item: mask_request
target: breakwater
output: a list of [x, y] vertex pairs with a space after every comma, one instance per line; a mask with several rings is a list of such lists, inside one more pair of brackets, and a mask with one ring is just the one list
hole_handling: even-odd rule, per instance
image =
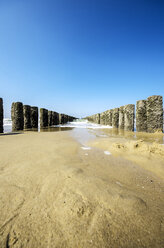
[[[38, 130], [38, 126], [39, 120], [40, 118], [40, 129], [46, 128], [54, 126], [61, 124], [66, 124], [64, 123], [70, 122], [76, 119], [75, 117], [64, 114], [60, 114], [60, 113], [54, 111], [50, 111], [44, 108], [39, 108], [35, 106], [25, 105], [21, 102], [13, 102], [11, 108], [12, 132], [16, 132], [14, 131], [33, 130]], [[3, 105], [3, 100], [4, 99], [0, 98], [0, 133], [3, 133], [4, 130], [3, 127], [4, 112]]]
[[145, 100], [140, 100], [136, 102], [136, 112], [135, 110], [135, 106], [134, 104], [130, 104], [122, 106], [118, 108], [107, 110], [101, 113], [96, 114], [89, 116], [86, 117], [87, 120], [98, 124], [107, 125], [127, 131], [134, 131], [135, 123], [135, 119], [136, 121], [136, 131], [141, 132], [147, 132], [151, 133], [158, 132], [163, 132], [163, 97], [159, 95], [154, 95], [149, 97]]
[[[154, 95], [149, 97], [145, 100], [137, 100], [136, 105], [132, 104], [125, 105], [118, 108], [110, 109], [103, 112], [92, 115], [85, 118], [90, 121], [99, 124], [113, 126], [111, 127], [121, 129], [127, 131], [134, 131], [136, 121], [136, 132], [147, 132], [151, 133], [158, 132], [163, 132], [163, 97], [159, 95]], [[17, 131], [34, 129], [38, 129], [39, 117], [40, 119], [40, 129], [45, 128], [67, 123], [73, 121], [75, 117], [42, 108], [38, 109], [38, 107], [27, 105], [25, 105], [21, 102], [13, 102], [11, 108], [12, 131]], [[3, 133], [3, 121], [4, 115], [3, 104], [3, 100], [4, 99], [0, 98], [0, 133]]]

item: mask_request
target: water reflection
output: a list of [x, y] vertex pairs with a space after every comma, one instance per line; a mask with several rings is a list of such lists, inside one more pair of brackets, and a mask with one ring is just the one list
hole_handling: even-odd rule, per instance
[[164, 134], [160, 133], [152, 133], [136, 132], [132, 132], [119, 129], [115, 129], [114, 128], [110, 129], [102, 129], [103, 133], [107, 135], [109, 138], [109, 136], [112, 137], [124, 138], [134, 140], [141, 140], [141, 139], [146, 142], [155, 142], [160, 144], [164, 144]]
[[39, 129], [37, 128], [33, 128], [31, 129], [26, 129], [21, 132], [38, 132]]
[[74, 129], [71, 133], [72, 137], [73, 137], [81, 144], [85, 146], [86, 144], [87, 146], [88, 141], [90, 141], [96, 138], [96, 135], [90, 132], [90, 129], [86, 128], [74, 128]]
[[21, 133], [26, 132], [50, 132], [65, 131], [69, 131], [75, 128], [73, 127], [49, 127], [40, 129], [40, 128], [27, 129], [20, 131], [16, 131], [11, 129], [13, 128], [9, 126], [10, 127], [5, 127], [4, 129], [4, 133], [12, 133], [10, 132], [14, 133], [18, 133], [17, 132]]
[[43, 132], [52, 132], [65, 131], [69, 131], [75, 128], [71, 127], [49, 127], [47, 128], [43, 128], [38, 131]]
[[[98, 137], [101, 136], [103, 137], [103, 135], [109, 137], [119, 138], [123, 138], [133, 140], [137, 140], [141, 139], [146, 142], [155, 142], [160, 144], [164, 144], [164, 134], [160, 133], [150, 133], [134, 132], [126, 131], [121, 129], [113, 128], [103, 128], [103, 126], [98, 125], [89, 123], [89, 122], [84, 121], [82, 122], [76, 122], [65, 124], [65, 126], [57, 127], [54, 126], [41, 129], [40, 128], [36, 129], [30, 129], [22, 131], [18, 131], [19, 133], [28, 132], [53, 132], [66, 131], [70, 131], [78, 128], [78, 130], [74, 130], [77, 137], [76, 133], [80, 133], [80, 135], [85, 136], [87, 132], [80, 131], [79, 128], [86, 129], [93, 130], [94, 135]], [[12, 131], [12, 126], [10, 125], [4, 125], [4, 133], [11, 133]], [[84, 136], [83, 139], [85, 139]], [[16, 133], [18, 132], [13, 132]]]

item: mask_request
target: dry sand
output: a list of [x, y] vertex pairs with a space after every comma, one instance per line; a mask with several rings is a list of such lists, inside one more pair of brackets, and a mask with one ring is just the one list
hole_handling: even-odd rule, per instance
[[[90, 247], [107, 248], [164, 248], [164, 157], [159, 153], [150, 158], [150, 153], [141, 148], [143, 142], [139, 142], [139, 150], [131, 149], [131, 153], [127, 143], [110, 139], [98, 138], [91, 141], [92, 150], [82, 150], [80, 145], [71, 135], [72, 130], [67, 132], [29, 133], [16, 135], [0, 136], [0, 248], [65, 248], [86, 248]], [[104, 154], [104, 149], [109, 151], [113, 154], [109, 156]]]

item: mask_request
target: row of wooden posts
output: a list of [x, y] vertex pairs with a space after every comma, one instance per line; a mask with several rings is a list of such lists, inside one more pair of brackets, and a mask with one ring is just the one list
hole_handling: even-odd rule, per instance
[[[100, 124], [104, 125], [108, 125], [127, 131], [134, 131], [135, 121], [136, 119], [136, 131], [143, 132], [163, 132], [163, 97], [158, 95], [148, 97], [146, 100], [141, 100], [137, 101], [136, 106], [136, 114], [135, 111], [135, 104], [130, 104], [112, 109], [91, 116], [85, 117], [90, 121]], [[12, 125], [12, 130], [15, 131], [30, 129], [38, 129], [38, 107], [32, 107], [28, 105], [24, 105], [20, 102], [14, 102], [11, 109]], [[60, 124], [64, 124], [73, 120], [76, 119], [75, 117], [63, 114], [58, 113], [53, 111], [48, 111], [47, 109], [41, 108], [40, 111], [40, 128], [44, 128]], [[4, 99], [0, 98], [0, 133], [3, 133], [3, 100]]]
[[136, 131], [141, 132], [147, 132], [151, 133], [156, 132], [163, 132], [163, 97], [159, 95], [154, 95], [149, 97], [145, 100], [140, 100], [136, 102], [136, 114], [135, 111], [135, 106], [134, 104], [130, 104], [116, 108], [112, 109], [90, 116], [86, 117], [89, 121], [94, 122], [98, 124], [113, 126], [113, 128], [117, 128], [122, 129], [126, 131], [134, 131], [135, 123], [135, 119], [136, 121]]
[[[12, 104], [11, 111], [12, 127], [12, 131], [18, 131], [32, 129], [38, 129], [39, 113], [38, 107], [34, 107], [29, 105], [23, 105], [23, 103], [19, 102], [15, 102], [13, 103]], [[41, 108], [40, 109], [40, 129], [55, 126], [60, 124], [64, 124], [68, 122], [70, 122], [77, 118], [75, 118], [75, 117], [53, 111], [48, 111], [47, 109]], [[4, 116], [3, 105], [3, 100], [4, 99], [0, 98], [0, 133], [3, 133], [4, 129], [3, 128], [3, 120]]]

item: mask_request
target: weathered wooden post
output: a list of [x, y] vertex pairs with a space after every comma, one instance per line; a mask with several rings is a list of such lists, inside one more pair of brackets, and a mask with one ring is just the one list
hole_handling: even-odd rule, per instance
[[104, 124], [103, 121], [103, 112], [101, 112], [100, 115], [100, 123], [101, 125]]
[[68, 115], [64, 115], [64, 123], [67, 123], [68, 121]]
[[56, 125], [55, 124], [55, 117], [54, 113], [56, 112], [52, 111], [52, 126]]
[[95, 115], [92, 115], [92, 122], [95, 122]]
[[48, 125], [49, 127], [52, 126], [52, 111], [48, 111]]
[[138, 102], [137, 100], [136, 107], [136, 131], [139, 132], [147, 132], [147, 110], [146, 112], [147, 101], [145, 100], [139, 100]]
[[74, 117], [72, 116], [69, 117], [69, 122], [72, 122], [74, 119]]
[[66, 122], [66, 116], [67, 115], [63, 114], [63, 124], [67, 123]]
[[111, 109], [104, 112], [105, 114], [105, 124], [111, 126], [112, 126], [112, 110]]
[[70, 117], [68, 114], [68, 122], [70, 122], [71, 115]]
[[65, 114], [63, 114], [63, 115], [62, 119], [63, 117], [62, 124], [65, 124]]
[[105, 125], [109, 125], [109, 110], [108, 110], [106, 111], [105, 112]]
[[4, 116], [3, 109], [3, 100], [4, 99], [0, 98], [0, 133], [3, 133], [3, 120]]
[[106, 125], [106, 115], [105, 111], [101, 113], [100, 116], [100, 124], [102, 125]]
[[97, 116], [97, 124], [100, 124], [100, 113], [98, 113]]
[[154, 95], [147, 98], [147, 107], [146, 105], [147, 113], [147, 131], [151, 133], [156, 132], [163, 132], [163, 100], [162, 96], [158, 95]]
[[53, 122], [52, 120], [53, 124], [54, 125], [59, 125], [59, 113], [55, 112], [54, 113], [53, 111], [52, 116]]
[[115, 108], [113, 109], [112, 120], [112, 124], [113, 128], [118, 128], [119, 126], [119, 108]]
[[109, 126], [112, 126], [112, 122], [113, 110], [111, 108], [109, 111], [109, 124], [108, 122]]
[[105, 121], [104, 120], [105, 125], [108, 125], [109, 121], [109, 118], [108, 111], [107, 109], [104, 113], [104, 117]]
[[36, 129], [38, 129], [38, 107], [32, 106], [31, 109], [31, 128]]
[[23, 104], [20, 102], [15, 102], [13, 103], [12, 104], [11, 112], [12, 124], [12, 131], [18, 131], [23, 130], [24, 125], [23, 110]]
[[120, 129], [124, 129], [124, 106], [121, 106], [119, 109], [119, 127]]
[[135, 110], [135, 105], [133, 104], [127, 104], [129, 105], [125, 105], [124, 108], [124, 130], [127, 131], [134, 131], [134, 126]]
[[95, 122], [95, 115], [92, 115], [92, 122]]
[[31, 127], [31, 106], [27, 105], [23, 105], [23, 109], [24, 123], [24, 129], [30, 129]]
[[43, 108], [41, 108], [40, 111], [40, 128], [43, 128], [48, 127], [48, 110]]
[[59, 116], [59, 124], [64, 124], [64, 114], [60, 113]]

